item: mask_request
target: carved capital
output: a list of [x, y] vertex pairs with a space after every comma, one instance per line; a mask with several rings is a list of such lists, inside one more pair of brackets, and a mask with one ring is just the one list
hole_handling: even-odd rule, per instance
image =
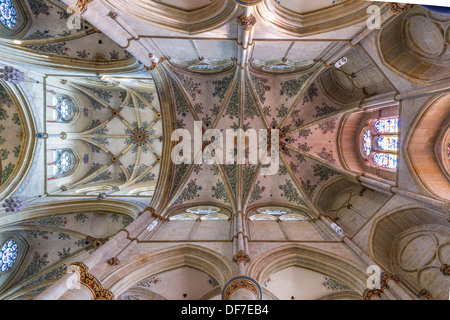
[[261, 300], [262, 296], [262, 293], [260, 287], [257, 282], [253, 279], [248, 277], [241, 276], [232, 279], [227, 283], [222, 293], [222, 299], [225, 300], [230, 300], [230, 296], [231, 296], [233, 292], [239, 289], [246, 289], [252, 292], [255, 296], [256, 300]]
[[243, 14], [237, 18], [237, 21], [240, 26], [245, 30], [243, 31], [249, 31], [254, 27], [256, 23], [256, 19], [255, 17], [251, 15], [247, 17], [245, 14]]
[[104, 289], [99, 280], [89, 273], [89, 269], [83, 263], [79, 262], [74, 262], [66, 269], [65, 273], [74, 272], [78, 274], [80, 283], [87, 287], [91, 291], [93, 295], [95, 300], [114, 300], [115, 296], [110, 290]]
[[365, 291], [363, 296], [364, 300], [370, 300], [375, 296], [377, 296], [381, 297], [382, 290], [378, 289], [373, 289], [371, 290], [367, 290]]
[[411, 4], [406, 4], [394, 3], [390, 3], [390, 9], [395, 15], [400, 14], [409, 10], [415, 5]]

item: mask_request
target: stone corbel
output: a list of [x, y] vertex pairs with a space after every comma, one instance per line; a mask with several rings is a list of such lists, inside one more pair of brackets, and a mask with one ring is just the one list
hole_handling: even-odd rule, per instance
[[244, 263], [244, 265], [248, 263], [250, 260], [250, 258], [247, 253], [243, 250], [239, 250], [237, 254], [233, 256], [232, 261], [237, 263], [239, 265], [240, 263]]
[[243, 14], [237, 18], [238, 25], [240, 25], [243, 29], [245, 31], [249, 31], [253, 29], [253, 28], [256, 24], [256, 19], [253, 15], [247, 16], [246, 17], [245, 13]]

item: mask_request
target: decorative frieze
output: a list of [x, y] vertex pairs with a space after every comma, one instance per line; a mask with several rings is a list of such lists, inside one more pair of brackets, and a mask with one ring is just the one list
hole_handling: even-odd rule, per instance
[[226, 284], [224, 289], [222, 293], [222, 300], [230, 300], [231, 295], [237, 290], [242, 289], [246, 289], [252, 292], [257, 300], [262, 300], [262, 292], [260, 287], [257, 282], [253, 279], [248, 277], [241, 276], [232, 279]]
[[114, 300], [115, 296], [110, 290], [104, 289], [99, 280], [89, 273], [89, 268], [82, 263], [78, 262], [74, 262], [66, 269], [65, 273], [73, 273], [73, 272], [77, 273], [79, 278], [79, 282], [85, 286], [91, 291], [94, 296], [94, 300]]

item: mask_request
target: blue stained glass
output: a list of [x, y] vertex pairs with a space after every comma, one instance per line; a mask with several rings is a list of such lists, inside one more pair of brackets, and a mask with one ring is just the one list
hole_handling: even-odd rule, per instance
[[375, 123], [375, 130], [379, 133], [398, 133], [399, 118], [386, 118], [380, 120]]
[[6, 272], [7, 271], [11, 268], [15, 261], [18, 255], [18, 247], [15, 241], [13, 240], [7, 240], [2, 247], [0, 255], [0, 268], [2, 272]]
[[374, 162], [377, 166], [394, 170], [397, 168], [397, 155], [395, 154], [378, 153], [374, 155]]
[[11, 2], [10, 0], [0, 0], [0, 20], [7, 28], [12, 29], [16, 25], [17, 19], [17, 14], [14, 6]]
[[369, 129], [365, 129], [363, 133], [363, 147], [364, 153], [366, 156], [367, 157], [370, 155], [372, 147], [372, 139], [371, 134]]
[[387, 151], [394, 151], [398, 150], [398, 140], [397, 136], [380, 136], [378, 140], [377, 144], [380, 150]]

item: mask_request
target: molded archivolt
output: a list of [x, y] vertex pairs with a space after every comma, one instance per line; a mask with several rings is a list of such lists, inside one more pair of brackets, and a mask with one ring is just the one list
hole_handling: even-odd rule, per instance
[[311, 35], [329, 31], [341, 29], [363, 22], [367, 19], [367, 7], [372, 4], [376, 4], [380, 6], [380, 2], [367, 2], [355, 0], [346, 1], [327, 8], [322, 9], [310, 12], [298, 13], [290, 10], [277, 3], [277, 1], [270, 0], [266, 0], [256, 7], [256, 18], [286, 34], [294, 36], [300, 36]]
[[287, 245], [267, 251], [253, 259], [249, 267], [248, 272], [249, 276], [261, 284], [273, 274], [284, 269], [294, 266], [307, 269], [327, 275], [348, 285], [352, 289], [361, 295], [367, 287], [366, 284], [367, 275], [364, 273], [365, 267], [358, 266], [348, 260], [341, 259], [337, 256], [316, 248], [294, 245]]
[[378, 43], [378, 49], [383, 62], [387, 67], [401, 76], [415, 83], [426, 83], [435, 82], [450, 76], [450, 17], [445, 15], [440, 15], [427, 10], [418, 5], [413, 9], [395, 19], [383, 28], [379, 34]]
[[[210, 4], [200, 7], [190, 7], [180, 1], [170, 1], [170, 4], [159, 2], [161, 1], [141, 0], [137, 1], [117, 0], [104, 1], [114, 10], [118, 12], [126, 12], [128, 17], [135, 23], [147, 24], [174, 31], [192, 34], [197, 34], [218, 28], [226, 23], [235, 16], [238, 6], [233, 0], [218, 0], [210, 2]], [[188, 1], [193, 3], [195, 1]]]
[[[21, 89], [15, 85], [8, 85], [1, 80], [0, 84], [3, 89], [6, 90], [11, 103], [16, 106], [18, 114], [10, 119], [5, 119], [20, 124], [21, 132], [16, 134], [21, 135], [21, 144], [19, 150], [16, 150], [18, 157], [13, 166], [13, 170], [4, 182], [3, 179], [9, 168], [6, 167], [2, 168], [2, 183], [0, 189], [0, 199], [4, 199], [13, 194], [24, 181], [33, 163], [35, 153], [37, 146], [37, 129], [32, 110]], [[13, 139], [18, 139], [14, 137]]]
[[446, 94], [432, 99], [432, 101], [424, 107], [423, 112], [419, 114], [408, 136], [408, 140], [405, 142], [406, 148], [407, 163], [417, 179], [419, 184], [423, 187], [424, 191], [428, 192], [435, 196], [448, 200], [450, 197], [450, 172], [448, 172], [448, 143], [448, 129], [450, 125], [450, 94]]
[[185, 266], [200, 270], [208, 274], [216, 280], [222, 289], [227, 281], [237, 274], [236, 266], [227, 258], [213, 250], [203, 247], [195, 245], [178, 245], [163, 249], [149, 252], [138, 256], [128, 261], [122, 262], [119, 267], [101, 279], [100, 280], [104, 286], [109, 288], [117, 296], [119, 296], [135, 284], [146, 279], [151, 276]]

